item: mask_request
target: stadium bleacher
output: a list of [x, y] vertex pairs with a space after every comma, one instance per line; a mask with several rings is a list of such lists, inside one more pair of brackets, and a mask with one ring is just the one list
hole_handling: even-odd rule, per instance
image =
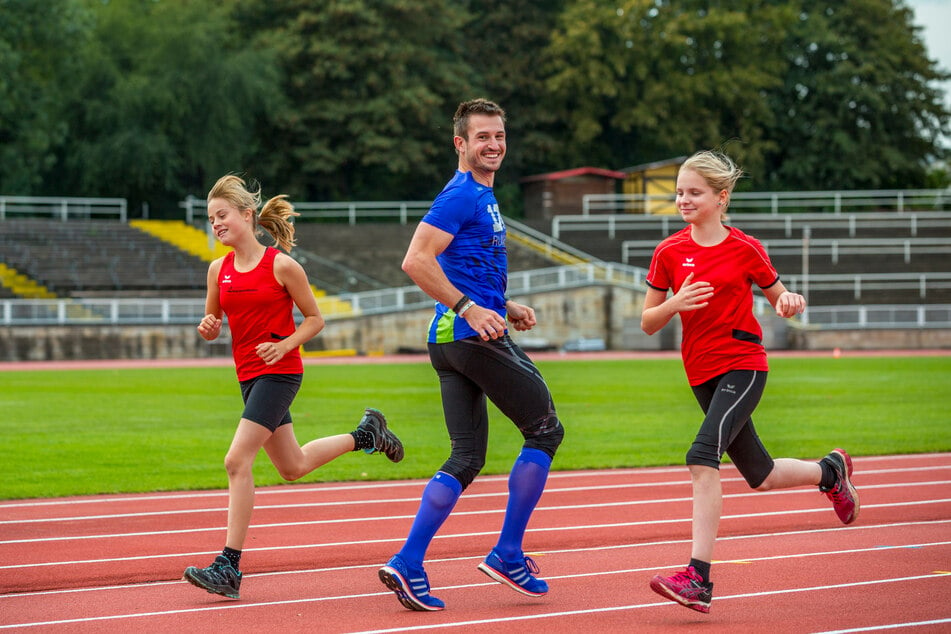
[[[760, 239], [766, 247], [775, 266], [791, 289], [802, 291], [804, 282], [803, 269], [804, 236], [808, 226], [808, 284], [810, 305], [825, 305], [917, 303], [948, 303], [951, 299], [951, 212], [896, 213], [892, 212], [860, 212], [845, 214], [731, 214], [730, 223]], [[677, 216], [592, 215], [560, 218], [551, 231], [563, 241], [606, 261], [616, 261], [644, 268], [648, 267], [653, 249], [661, 239], [683, 228], [684, 224]]]
[[[208, 257], [199, 257], [129, 223], [111, 220], [62, 220], [46, 218], [8, 218], [0, 221], [0, 261], [58, 297], [188, 297], [204, 295]], [[411, 285], [411, 280], [401, 271], [401, 263], [416, 223], [403, 224], [382, 222], [360, 224], [299, 222], [296, 227], [298, 246], [293, 255], [303, 264], [313, 285], [332, 294]], [[510, 248], [510, 266], [512, 270], [527, 270], [552, 266], [551, 259], [514, 243]], [[0, 283], [0, 297], [15, 298], [18, 294]], [[271, 244], [265, 235], [261, 242]]]

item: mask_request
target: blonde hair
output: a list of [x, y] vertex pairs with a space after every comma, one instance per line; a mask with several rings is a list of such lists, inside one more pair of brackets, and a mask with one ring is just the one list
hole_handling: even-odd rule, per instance
[[261, 235], [264, 230], [273, 238], [275, 245], [289, 252], [296, 245], [294, 224], [290, 221], [291, 217], [299, 216], [285, 194], [270, 198], [261, 208], [261, 192], [259, 184], [253, 182], [253, 189], [240, 177], [231, 173], [220, 178], [208, 193], [207, 202], [217, 197], [226, 200], [240, 210], [250, 209], [253, 213], [255, 235]]
[[743, 170], [736, 165], [730, 157], [719, 151], [708, 150], [697, 152], [691, 156], [681, 165], [680, 169], [693, 171], [703, 178], [708, 185], [716, 192], [726, 190], [728, 195], [722, 211], [724, 217], [730, 202], [730, 195], [737, 182], [744, 174]]

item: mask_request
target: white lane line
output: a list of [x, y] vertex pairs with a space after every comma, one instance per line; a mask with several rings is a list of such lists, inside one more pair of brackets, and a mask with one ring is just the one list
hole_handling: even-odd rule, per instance
[[[951, 519], [925, 522], [907, 522], [858, 527], [847, 529], [833, 528], [815, 529], [746, 535], [726, 536], [718, 538], [718, 542], [730, 542], [811, 535], [850, 530], [874, 531], [932, 525], [951, 524]], [[763, 561], [857, 553], [951, 545], [951, 541], [893, 544], [817, 552], [791, 553], [735, 560], [715, 560], [714, 564], [745, 563]], [[59, 595], [128, 589], [140, 589], [144, 586], [152, 587], [183, 584], [182, 579], [131, 584], [35, 591], [0, 595], [0, 600], [12, 600], [38, 596]], [[640, 549], [691, 543], [689, 539], [680, 539], [615, 545], [591, 546], [575, 548], [553, 549], [537, 552], [528, 552], [529, 556], [537, 557], [561, 554], [583, 554]], [[275, 576], [304, 575], [378, 569], [382, 563], [372, 563], [328, 567], [253, 573], [255, 579]], [[426, 559], [427, 566], [435, 564], [469, 561], [481, 561], [482, 555]], [[642, 572], [676, 568], [680, 563], [613, 571], [617, 573]], [[546, 576], [545, 579], [568, 579], [585, 576], [612, 574], [611, 570], [589, 573], [574, 573], [570, 575]], [[467, 586], [442, 586], [435, 589], [442, 590], [456, 588], [471, 587]]]
[[[127, 495], [114, 497], [100, 496], [82, 496], [50, 500], [36, 499], [25, 501], [0, 501], [0, 512], [6, 509], [54, 507], [61, 506], [69, 507], [94, 504], [106, 504], [134, 502], [138, 504], [164, 501], [215, 498], [227, 499], [227, 490], [206, 491]], [[882, 457], [852, 458], [859, 476], [918, 472], [951, 469], [951, 453], [945, 454], [913, 454]], [[289, 495], [402, 488], [422, 489], [429, 480], [415, 479], [408, 481], [382, 481], [362, 483], [323, 483], [311, 485], [274, 485], [262, 487], [256, 490], [257, 496], [280, 495]], [[549, 480], [596, 477], [641, 476], [649, 474], [686, 474], [685, 466], [674, 466], [592, 471], [553, 471], [549, 476]], [[947, 459], [948, 463], [925, 466], [869, 469], [859, 467], [867, 461], [890, 461], [928, 457]], [[689, 478], [665, 482], [650, 482], [615, 485], [621, 487], [651, 487], [689, 484]], [[480, 475], [477, 483], [507, 483], [507, 475]], [[730, 464], [724, 464], [721, 470], [725, 473], [736, 473], [736, 469]], [[723, 482], [743, 482], [741, 477], [724, 477]], [[479, 494], [481, 495], [498, 495], [503, 493]], [[571, 491], [571, 488], [564, 488], [559, 491]]]
[[[208, 513], [222, 513], [227, 511], [227, 506], [194, 509], [171, 509], [167, 510], [80, 516], [28, 518], [13, 520], [0, 520], [0, 526], [9, 526], [50, 523], [107, 520], [129, 518], [162, 517]], [[255, 506], [256, 512], [302, 508], [312, 509], [338, 507], [352, 507], [369, 504], [419, 503], [420, 497], [407, 498], [381, 498], [369, 500], [321, 502], [310, 502]], [[662, 486], [658, 483], [644, 483], [545, 489], [545, 502], [558, 493], [592, 492]], [[767, 496], [816, 495], [816, 488], [806, 487], [795, 488], [763, 492], [750, 491], [742, 493], [723, 494], [723, 499], [763, 498]], [[951, 479], [925, 482], [899, 482], [861, 486], [859, 490], [871, 490], [951, 485]], [[652, 498], [611, 503], [615, 505], [673, 503], [679, 503], [693, 498], [687, 497], [660, 499]], [[507, 491], [487, 493], [465, 493], [465, 500], [509, 497]], [[559, 507], [539, 505], [537, 511], [561, 508], [581, 508], [567, 506]], [[675, 483], [662, 483], [689, 486], [689, 481], [679, 481]], [[722, 479], [723, 483], [741, 480]], [[592, 507], [602, 506], [593, 503]], [[347, 521], [342, 519], [334, 521]]]
[[[27, 563], [0, 566], [0, 570], [21, 570], [57, 566], [94, 564], [138, 561], [144, 559], [168, 559], [188, 557], [199, 557], [218, 554], [220, 551], [200, 551], [157, 554], [139, 553], [133, 556], [116, 557], [86, 560], [79, 560]], [[313, 543], [251, 548], [246, 548], [243, 552], [262, 552], [297, 551], [304, 549], [363, 546], [388, 543], [399, 544], [405, 541], [405, 534], [392, 537], [347, 541]], [[590, 524], [535, 528], [529, 528], [525, 533], [555, 533], [612, 528], [626, 528], [664, 524], [689, 524], [692, 519], [688, 518], [652, 520], [606, 524]], [[488, 531], [442, 534], [437, 534], [433, 540], [466, 539], [498, 535], [498, 529]], [[798, 511], [780, 511], [767, 513], [734, 515], [723, 516], [722, 520], [742, 518], [744, 519], [779, 515], [783, 516], [795, 513], [828, 512], [828, 509]], [[872, 528], [862, 525], [853, 525], [848, 527], [840, 526], [828, 529], [817, 529], [818, 533], [828, 530], [841, 531], [851, 531]], [[908, 522], [908, 526], [926, 525], [933, 522]], [[934, 501], [922, 501], [921, 504], [941, 502], [951, 502], [951, 500], [938, 500]], [[896, 506], [912, 505], [916, 503], [904, 503]], [[730, 538], [721, 536], [720, 541]], [[798, 534], [798, 532], [790, 532], [784, 534]], [[178, 531], [171, 531], [172, 535]], [[737, 536], [745, 538], [750, 536]]]
[[[93, 617], [0, 625], [0, 629], [8, 629], [62, 625], [189, 614], [228, 610], [246, 609], [321, 602], [331, 600], [354, 599], [389, 595], [388, 591], [332, 597], [321, 597], [254, 603], [246, 603], [141, 613], [121, 614]], [[601, 607], [583, 610], [571, 610], [537, 614], [424, 625], [415, 624], [413, 630], [446, 628], [488, 624], [553, 618], [657, 607], [676, 607], [671, 601]], [[929, 574], [895, 578], [883, 579], [818, 586], [789, 588], [778, 590], [722, 596], [717, 597], [718, 602], [737, 599], [756, 598], [794, 593], [848, 589], [891, 583], [899, 583], [944, 577], [951, 580], [951, 575]], [[390, 632], [406, 632], [406, 627], [389, 629], [361, 631], [353, 634], [382, 634]], [[470, 588], [483, 585], [495, 585], [490, 582], [451, 587], [456, 588]], [[633, 571], [617, 571], [625, 574]]]
[[[59, 535], [51, 537], [0, 540], [0, 545], [79, 541], [97, 539], [112, 539], [221, 531], [221, 525], [213, 526], [137, 532], [76, 535]], [[547, 512], [630, 507], [646, 505], [691, 502], [691, 497], [639, 500], [571, 505], [539, 506], [535, 511], [538, 517]], [[318, 520], [253, 524], [250, 529], [278, 528], [356, 523], [376, 521], [401, 521], [414, 519], [414, 514], [403, 515], [367, 516]], [[932, 499], [863, 505], [863, 509], [904, 507], [951, 502], [951, 498], [937, 498]], [[826, 511], [828, 507], [764, 512], [753, 514], [723, 515], [723, 519], [822, 512]], [[767, 495], [786, 495], [798, 493], [815, 494], [810, 490], [786, 490], [761, 493], [727, 494], [724, 499], [751, 497], [761, 498]], [[455, 511], [452, 516], [479, 516], [504, 514], [505, 508], [483, 510]], [[663, 520], [650, 520], [633, 525], [640, 525], [663, 522], [676, 523], [688, 520], [683, 518]], [[944, 482], [917, 483], [918, 486], [938, 486], [951, 484]], [[100, 516], [95, 519], [117, 519], [126, 515]], [[57, 521], [77, 521], [91, 518], [62, 518]], [[886, 488], [899, 487], [904, 485], [878, 485]], [[216, 511], [223, 514], [227, 509], [221, 508]], [[261, 507], [255, 509], [260, 512]]]

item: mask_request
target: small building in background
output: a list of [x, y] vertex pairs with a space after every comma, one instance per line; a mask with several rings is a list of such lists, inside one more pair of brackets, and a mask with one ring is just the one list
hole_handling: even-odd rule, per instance
[[673, 198], [676, 191], [676, 179], [679, 168], [686, 161], [687, 156], [680, 157], [638, 165], [622, 169], [624, 176], [622, 193], [635, 196], [625, 204], [624, 212], [653, 215], [677, 213]]
[[582, 214], [582, 203], [584, 195], [593, 194], [619, 194], [620, 183], [629, 177], [624, 172], [592, 167], [580, 167], [578, 168], [529, 176], [521, 179], [525, 216], [526, 220], [549, 220], [559, 214]]

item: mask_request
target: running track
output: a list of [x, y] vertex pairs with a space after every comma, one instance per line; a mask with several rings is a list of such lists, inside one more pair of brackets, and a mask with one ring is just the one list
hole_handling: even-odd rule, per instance
[[647, 587], [650, 576], [682, 567], [689, 555], [690, 487], [685, 467], [553, 473], [524, 543], [552, 587], [546, 598], [527, 598], [491, 581], [475, 567], [495, 541], [506, 496], [505, 477], [482, 476], [470, 487], [430, 548], [427, 567], [435, 595], [447, 601], [447, 610], [428, 614], [404, 610], [378, 580], [376, 570], [403, 543], [425, 481], [289, 485], [260, 489], [242, 565], [245, 575], [239, 602], [208, 594], [179, 579], [186, 565], [207, 565], [223, 544], [227, 493], [218, 491], [0, 502], [0, 629], [33, 632], [394, 632], [398, 631], [531, 632], [749, 632], [912, 631], [916, 633], [951, 632], [951, 453], [926, 455], [856, 458], [854, 479], [863, 501], [860, 519], [850, 527], [840, 525], [825, 497], [812, 488], [758, 494], [747, 489], [732, 466], [724, 466], [724, 509], [714, 569], [715, 592], [711, 613], [707, 616], [663, 600]]

